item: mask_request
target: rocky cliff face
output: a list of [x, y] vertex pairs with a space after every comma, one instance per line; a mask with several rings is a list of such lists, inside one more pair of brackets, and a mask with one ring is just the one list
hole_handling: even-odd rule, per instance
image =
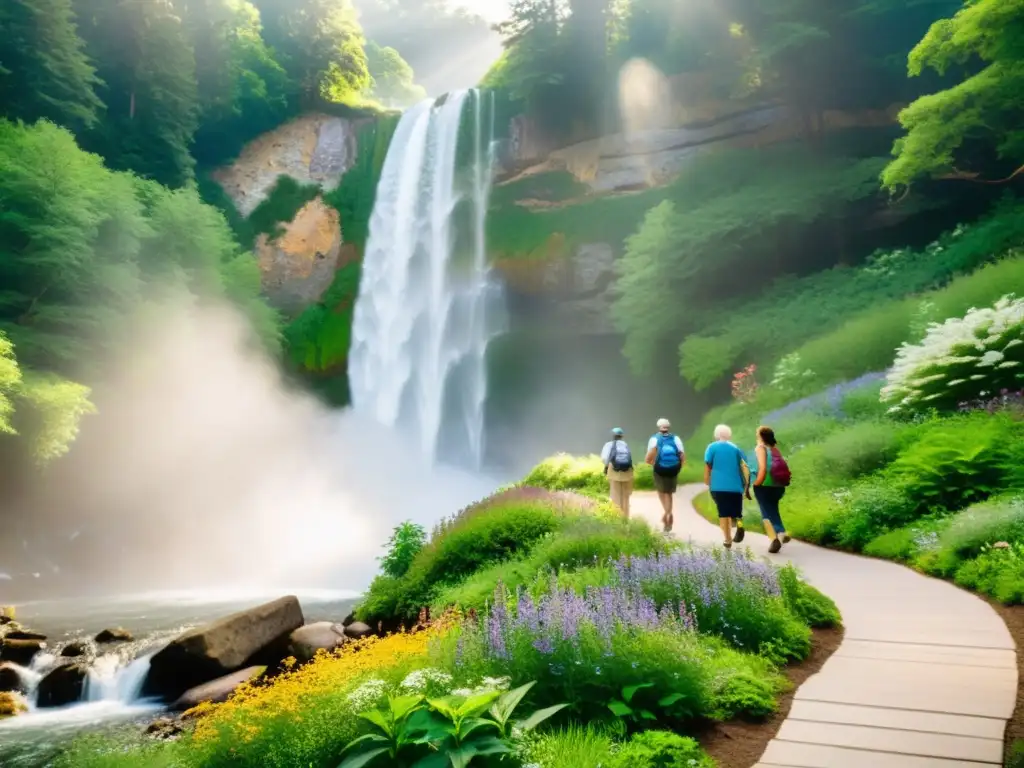
[[620, 201], [625, 212], [631, 193], [665, 185], [681, 175], [699, 155], [718, 149], [768, 146], [804, 137], [810, 129], [821, 135], [852, 128], [882, 128], [896, 124], [899, 104], [885, 110], [852, 112], [827, 111], [811, 119], [793, 109], [774, 103], [726, 99], [705, 77], [689, 75], [665, 78], [644, 63], [635, 63], [622, 70], [620, 106], [625, 131], [557, 148], [535, 121], [516, 117], [502, 152], [502, 184], [514, 185], [534, 177], [561, 172], [570, 173], [583, 188], [570, 199], [543, 201], [525, 199], [514, 201], [517, 208], [546, 215], [525, 225], [520, 215], [517, 226], [551, 227], [542, 246], [525, 253], [502, 252], [494, 263], [506, 279], [513, 301], [526, 308], [532, 319], [542, 317], [561, 330], [568, 327], [585, 334], [613, 333], [609, 313], [614, 296], [615, 263], [623, 249], [623, 240], [640, 222], [640, 212], [628, 211], [629, 229], [615, 242], [587, 242], [585, 233], [569, 237], [558, 229], [558, 222], [573, 218], [570, 210], [599, 198], [606, 213]]
[[256, 251], [262, 276], [263, 289], [272, 305], [289, 315], [294, 315], [321, 298], [332, 282], [338, 268], [358, 258], [354, 247], [343, 243], [340, 218], [338, 212], [324, 203], [323, 199], [318, 197], [299, 210], [292, 222], [282, 225], [283, 233], [272, 239], [266, 235], [260, 235], [256, 243]]
[[[362, 121], [308, 113], [251, 142], [234, 163], [213, 173], [213, 178], [222, 186], [242, 215], [247, 217], [267, 197], [281, 175], [287, 176], [302, 184], [318, 184], [325, 190], [331, 190], [352, 166], [358, 151], [357, 133]], [[255, 245], [263, 278], [263, 290], [274, 306], [289, 315], [293, 315], [320, 299], [331, 284], [336, 270], [358, 256], [343, 241], [344, 224], [336, 211], [318, 197], [300, 209], [291, 222], [283, 222], [276, 236], [260, 235]]]
[[282, 174], [304, 184], [316, 183], [327, 189], [334, 187], [353, 163], [358, 149], [357, 132], [362, 121], [314, 113], [301, 116], [258, 138], [248, 144], [234, 163], [213, 173], [213, 178], [223, 187], [243, 216], [248, 216], [267, 195]]

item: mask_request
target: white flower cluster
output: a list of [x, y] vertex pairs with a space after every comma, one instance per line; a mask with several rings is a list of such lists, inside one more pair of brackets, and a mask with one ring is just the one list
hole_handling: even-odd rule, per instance
[[388, 691], [388, 687], [385, 681], [378, 679], [371, 679], [364, 682], [347, 696], [347, 700], [354, 710], [361, 711], [373, 708], [378, 704]]
[[402, 682], [399, 687], [408, 691], [419, 693], [441, 690], [448, 691], [453, 680], [451, 675], [440, 670], [429, 668], [412, 671]]
[[496, 691], [506, 691], [510, 688], [511, 679], [507, 677], [493, 678], [495, 677], [483, 677], [477, 685], [471, 688], [465, 687], [451, 691], [453, 695], [466, 697], [481, 693]]
[[773, 378], [771, 382], [771, 387], [787, 392], [794, 391], [802, 380], [813, 378], [815, 372], [803, 367], [799, 352], [794, 352], [780, 359], [775, 369]]
[[963, 402], [996, 395], [1003, 389], [1020, 389], [1024, 379], [1024, 300], [1008, 294], [989, 308], [971, 310], [962, 318], [952, 318], [940, 324], [934, 323], [929, 326], [923, 340], [918, 344], [905, 343], [899, 349], [881, 396], [883, 402], [890, 403], [892, 411], [912, 411], [928, 408], [953, 409]]

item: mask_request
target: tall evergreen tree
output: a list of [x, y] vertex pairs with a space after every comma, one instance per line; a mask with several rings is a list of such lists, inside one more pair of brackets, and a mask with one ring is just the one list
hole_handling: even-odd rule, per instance
[[102, 154], [112, 168], [129, 170], [171, 186], [180, 186], [192, 178], [194, 162], [189, 150], [198, 120], [198, 100], [194, 56], [185, 34], [181, 20], [168, 0], [77, 0], [80, 29], [106, 88], [103, 94], [109, 114], [101, 127], [82, 138], [86, 147]]
[[200, 120], [193, 147], [193, 154], [200, 165], [216, 165], [234, 157], [248, 140], [275, 127], [288, 116], [288, 97], [290, 85], [287, 74], [263, 39], [259, 11], [247, 0], [184, 0], [180, 3], [185, 30], [195, 55]]
[[0, 109], [4, 116], [31, 121], [43, 118], [77, 129], [93, 125], [104, 106], [94, 91], [99, 82], [86, 54], [84, 43], [77, 33], [71, 0], [5, 0], [0, 5]]
[[297, 86], [297, 97], [304, 105], [320, 99], [336, 102], [349, 102], [355, 100], [372, 85], [364, 46], [364, 37], [354, 9], [348, 0], [258, 0], [257, 5], [261, 14], [267, 42], [280, 56], [286, 70]]

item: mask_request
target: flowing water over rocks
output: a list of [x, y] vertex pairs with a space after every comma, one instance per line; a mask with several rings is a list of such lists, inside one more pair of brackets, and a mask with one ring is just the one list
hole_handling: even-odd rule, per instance
[[[4, 768], [44, 768], [63, 745], [78, 734], [133, 723], [140, 729], [167, 705], [142, 695], [152, 656], [185, 631], [264, 602], [282, 593], [166, 592], [114, 598], [38, 601], [16, 606], [17, 623], [47, 637], [44, 650], [35, 654], [27, 666], [14, 666], [29, 712], [0, 720], [0, 765]], [[339, 622], [351, 611], [356, 595], [351, 592], [328, 590], [298, 590], [306, 622]], [[81, 684], [73, 704], [54, 707], [40, 707], [40, 686], [51, 672], [62, 669], [82, 670]], [[132, 640], [95, 641], [104, 631], [121, 625], [131, 630]]]

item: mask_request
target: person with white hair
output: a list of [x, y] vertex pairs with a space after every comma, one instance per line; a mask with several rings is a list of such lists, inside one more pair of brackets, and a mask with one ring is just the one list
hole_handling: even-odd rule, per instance
[[625, 518], [629, 519], [630, 511], [630, 497], [633, 491], [634, 479], [633, 461], [630, 450], [624, 439], [624, 431], [617, 427], [611, 430], [612, 440], [604, 445], [601, 454], [601, 458], [609, 484], [611, 500], [620, 510]]
[[715, 441], [708, 446], [705, 455], [705, 483], [709, 488], [717, 509], [725, 547], [730, 549], [733, 542], [739, 543], [743, 541], [745, 534], [742, 517], [744, 495], [749, 496], [749, 483], [750, 473], [745, 454], [741, 449], [731, 442], [732, 431], [727, 425], [721, 424], [714, 429]]
[[685, 461], [684, 447], [680, 438], [670, 432], [670, 422], [664, 418], [657, 421], [658, 432], [649, 439], [646, 462], [653, 467], [655, 489], [663, 509], [662, 525], [665, 533], [670, 533], [674, 524], [673, 511], [673, 498], [677, 488], [679, 474]]

